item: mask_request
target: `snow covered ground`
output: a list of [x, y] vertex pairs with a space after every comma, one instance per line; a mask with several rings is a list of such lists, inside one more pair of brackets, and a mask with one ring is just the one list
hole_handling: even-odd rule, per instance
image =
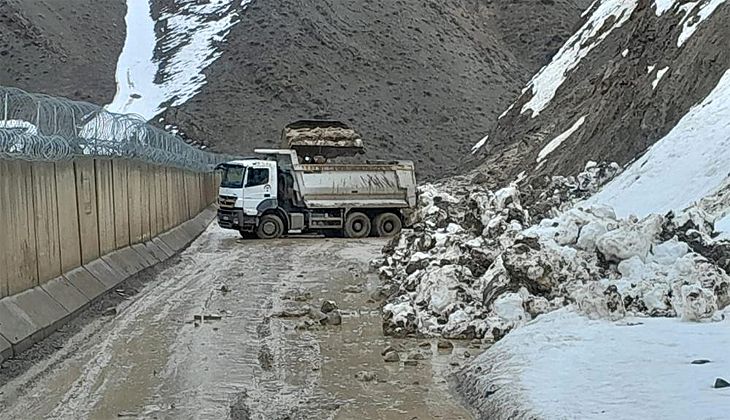
[[[107, 106], [107, 110], [118, 113], [132, 113], [140, 115], [146, 120], [150, 120], [163, 111], [166, 106], [177, 106], [183, 104], [197, 93], [207, 83], [203, 71], [215, 61], [221, 54], [216, 45], [224, 41], [232, 26], [238, 22], [238, 16], [235, 10], [241, 0], [214, 0], [203, 2], [176, 0], [176, 10], [172, 12], [163, 11], [157, 23], [152, 17], [148, 0], [127, 0], [127, 35], [124, 47], [117, 64], [117, 93], [112, 103]], [[159, 40], [155, 30], [155, 24], [163, 24], [164, 29]], [[154, 56], [156, 47], [163, 53], [164, 61]], [[250, 0], [244, 0], [240, 5], [246, 5]]]
[[[730, 312], [726, 310], [726, 320], [714, 323], [683, 322], [675, 318], [636, 318], [613, 322], [605, 320], [590, 320], [567, 307], [539, 317], [534, 321], [512, 332], [479, 357], [457, 376], [472, 391], [464, 390], [465, 395], [480, 412], [494, 415], [493, 419], [536, 419], [567, 420], [616, 419], [627, 420], [660, 419], [665, 420], [710, 419], [727, 419], [730, 412], [730, 388], [714, 389], [713, 385], [717, 377], [730, 379]], [[700, 359], [710, 360], [704, 364], [691, 364]]]
[[715, 222], [715, 229], [719, 232], [721, 232], [720, 238], [725, 239], [730, 239], [730, 214]]
[[680, 210], [712, 192], [727, 178], [730, 164], [730, 122], [730, 75], [730, 69], [723, 76], [713, 91], [699, 104], [691, 109], [668, 134], [657, 142], [640, 158], [587, 202], [588, 204], [599, 203], [613, 206], [618, 216], [623, 217], [633, 214], [642, 217], [650, 213], [663, 213], [669, 210]]

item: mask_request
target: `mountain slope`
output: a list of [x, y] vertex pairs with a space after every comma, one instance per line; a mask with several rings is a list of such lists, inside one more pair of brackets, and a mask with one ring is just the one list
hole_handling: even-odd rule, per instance
[[76, 0], [72, 2], [44, 0], [3, 0], [0, 4], [0, 85], [17, 87], [32, 92], [38, 92], [101, 104], [108, 103], [114, 97], [116, 86], [114, 69], [123, 44], [126, 30], [124, 19], [126, 6], [124, 0]]
[[553, 60], [534, 77], [518, 100], [513, 104], [489, 133], [489, 140], [475, 154], [481, 168], [495, 184], [511, 181], [523, 170], [528, 174], [528, 180], [539, 180], [544, 174], [576, 174], [589, 160], [610, 161], [627, 164], [669, 133], [692, 108], [708, 97], [730, 66], [730, 50], [726, 47], [730, 34], [730, 6], [723, 0], [706, 0], [689, 2], [682, 0], [604, 0], [594, 4], [581, 29], [569, 39]]
[[[161, 124], [178, 127], [189, 140], [209, 144], [213, 149], [247, 153], [257, 146], [276, 146], [283, 125], [300, 118], [331, 118], [350, 122], [364, 137], [369, 158], [409, 158], [415, 160], [420, 173], [439, 177], [456, 170], [464, 153], [482, 136], [527, 78], [544, 64], [569, 34], [588, 0], [490, 2], [458, 0], [411, 2], [378, 0], [354, 3], [332, 0], [315, 3], [285, 0], [277, 2], [251, 2], [220, 47], [222, 56], [204, 72], [208, 82], [194, 98], [165, 112]], [[175, 7], [175, 1], [168, 0], [166, 8]]]

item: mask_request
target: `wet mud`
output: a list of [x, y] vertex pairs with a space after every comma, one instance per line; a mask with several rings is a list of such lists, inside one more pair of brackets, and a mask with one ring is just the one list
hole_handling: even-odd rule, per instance
[[[87, 322], [76, 326], [53, 351], [39, 357], [0, 384], [0, 419], [102, 419], [123, 418], [146, 419], [440, 419], [472, 419], [467, 410], [451, 395], [449, 373], [481, 350], [459, 343], [444, 352], [433, 340], [393, 339], [383, 336], [378, 302], [370, 297], [378, 288], [377, 277], [367, 272], [369, 261], [379, 253], [384, 241], [376, 239], [356, 240], [314, 238], [290, 238], [273, 241], [244, 240], [213, 225], [169, 266], [162, 267], [136, 294], [116, 303], [116, 315], [87, 314]], [[382, 351], [390, 346], [398, 353], [398, 362], [386, 362]], [[337, 309], [325, 315], [320, 311], [323, 299], [336, 302]]]

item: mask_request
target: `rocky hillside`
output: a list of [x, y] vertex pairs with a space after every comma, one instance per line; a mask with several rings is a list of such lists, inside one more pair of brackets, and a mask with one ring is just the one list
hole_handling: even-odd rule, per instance
[[[441, 176], [455, 171], [473, 143], [487, 131], [498, 115], [519, 93], [519, 89], [556, 51], [573, 30], [589, 0], [529, 0], [507, 1], [427, 0], [415, 2], [379, 0], [355, 3], [336, 0], [309, 2], [284, 0], [275, 2], [254, 1], [237, 13], [240, 18], [219, 46], [220, 58], [204, 71], [207, 82], [193, 99], [168, 109], [160, 125], [177, 127], [182, 135], [220, 151], [248, 153], [255, 147], [277, 145], [283, 125], [293, 120], [313, 117], [339, 119], [349, 123], [363, 135], [370, 158], [409, 158], [416, 161], [421, 175]], [[161, 2], [163, 15], [181, 7], [181, 1], [168, 0]], [[165, 28], [165, 22], [158, 22], [158, 30]]]
[[101, 104], [111, 102], [116, 90], [115, 74], [116, 62], [125, 40], [125, 0], [76, 0], [72, 2], [45, 0], [2, 0], [0, 4], [0, 85], [16, 87], [32, 92], [38, 92]]
[[[708, 98], [730, 66], [730, 50], [726, 47], [730, 36], [730, 4], [722, 0], [603, 0], [594, 4], [584, 17], [582, 26], [566, 43], [546, 67], [533, 77], [517, 101], [512, 104], [489, 133], [489, 138], [476, 154], [476, 162], [495, 184], [509, 182], [524, 171], [529, 179], [537, 179], [546, 174], [577, 174], [588, 161], [615, 161], [623, 165], [630, 162], [672, 131], [691, 109]], [[698, 119], [682, 136], [718, 120], [714, 118]], [[716, 130], [707, 133], [710, 137], [727, 136], [727, 131]], [[687, 161], [685, 166], [692, 166], [694, 162]], [[709, 138], [696, 139], [701, 143]]]

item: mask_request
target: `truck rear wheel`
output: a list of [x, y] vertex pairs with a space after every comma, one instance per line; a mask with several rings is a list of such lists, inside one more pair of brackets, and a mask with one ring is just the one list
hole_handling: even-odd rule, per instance
[[392, 213], [382, 213], [376, 216], [373, 222], [375, 230], [375, 235], [386, 237], [390, 236], [394, 236], [398, 234], [403, 226], [401, 222], [399, 217]]
[[399, 217], [392, 213], [383, 213], [376, 216], [374, 220], [374, 227], [376, 235], [382, 237], [389, 237], [397, 235], [401, 231], [402, 227], [402, 223]]
[[345, 234], [348, 238], [361, 238], [366, 237], [370, 234], [371, 228], [371, 222], [367, 215], [359, 212], [353, 212], [348, 215], [344, 228]]
[[284, 225], [281, 219], [277, 216], [272, 214], [262, 216], [256, 231], [256, 235], [261, 239], [274, 239], [279, 237], [283, 235], [284, 231]]

